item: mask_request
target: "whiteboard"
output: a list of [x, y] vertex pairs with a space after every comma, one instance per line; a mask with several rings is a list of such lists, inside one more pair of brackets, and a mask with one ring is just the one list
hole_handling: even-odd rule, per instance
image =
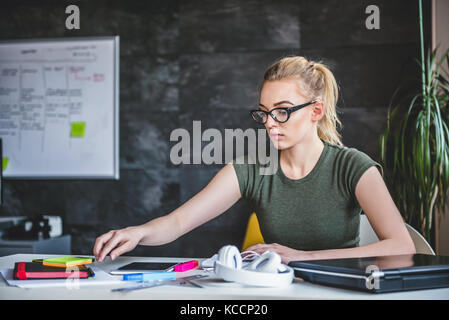
[[57, 179], [70, 178], [96, 178], [119, 179], [119, 36], [109, 37], [48, 39], [9, 41], [0, 42], [0, 137], [3, 141], [3, 173], [5, 178], [53, 178]]

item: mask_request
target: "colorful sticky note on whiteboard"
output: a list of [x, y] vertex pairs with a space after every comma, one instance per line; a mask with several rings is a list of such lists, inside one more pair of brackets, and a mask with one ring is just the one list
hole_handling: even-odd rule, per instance
[[3, 157], [2, 160], [2, 170], [5, 171], [9, 162], [9, 158], [7, 157]]
[[71, 132], [70, 136], [73, 137], [81, 138], [84, 137], [85, 131], [85, 122], [72, 122], [71, 125]]

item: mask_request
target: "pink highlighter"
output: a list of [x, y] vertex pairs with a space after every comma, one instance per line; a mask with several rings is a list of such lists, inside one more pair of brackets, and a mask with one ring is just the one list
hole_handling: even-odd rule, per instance
[[174, 266], [174, 271], [177, 272], [182, 272], [194, 269], [195, 268], [198, 266], [198, 261], [196, 260], [192, 260], [182, 263], [178, 264]]

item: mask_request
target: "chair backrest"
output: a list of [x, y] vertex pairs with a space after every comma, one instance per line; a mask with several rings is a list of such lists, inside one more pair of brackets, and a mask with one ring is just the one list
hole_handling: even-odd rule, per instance
[[430, 245], [425, 239], [417, 230], [410, 226], [410, 225], [406, 224], [406, 227], [409, 232], [412, 239], [415, 245], [416, 251], [416, 253], [435, 255], [434, 251]]
[[[376, 234], [370, 224], [365, 214], [360, 215], [360, 240], [359, 245], [361, 246], [377, 242], [379, 240]], [[416, 249], [416, 253], [427, 254], [435, 255], [435, 252], [422, 235], [416, 230], [412, 227], [406, 223], [406, 227], [414, 243]]]
[[257, 217], [255, 212], [253, 212], [250, 216], [247, 227], [244, 240], [242, 247], [242, 251], [244, 251], [249, 247], [256, 244], [264, 243], [264, 240], [262, 235], [260, 229]]

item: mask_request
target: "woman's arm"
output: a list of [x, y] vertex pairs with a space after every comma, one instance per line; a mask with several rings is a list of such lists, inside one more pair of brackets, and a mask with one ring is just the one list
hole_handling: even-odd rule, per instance
[[358, 201], [379, 239], [379, 242], [363, 246], [353, 248], [310, 251], [300, 251], [276, 244], [258, 245], [246, 249], [251, 250], [261, 253], [267, 250], [277, 251], [281, 256], [284, 264], [294, 260], [310, 260], [344, 258], [375, 256], [416, 253], [414, 244], [408, 232], [401, 216], [377, 168], [373, 166], [364, 173], [357, 184], [355, 192]]
[[169, 214], [152, 220], [142, 225], [118, 230], [112, 230], [96, 239], [93, 252], [98, 261], [102, 262], [108, 253], [113, 260], [120, 255], [133, 249], [139, 244], [144, 245], [160, 245], [168, 243], [175, 240], [186, 233], [223, 213], [240, 199], [241, 195], [237, 177], [233, 165], [229, 163], [217, 173], [209, 183], [198, 193], [178, 208]]

